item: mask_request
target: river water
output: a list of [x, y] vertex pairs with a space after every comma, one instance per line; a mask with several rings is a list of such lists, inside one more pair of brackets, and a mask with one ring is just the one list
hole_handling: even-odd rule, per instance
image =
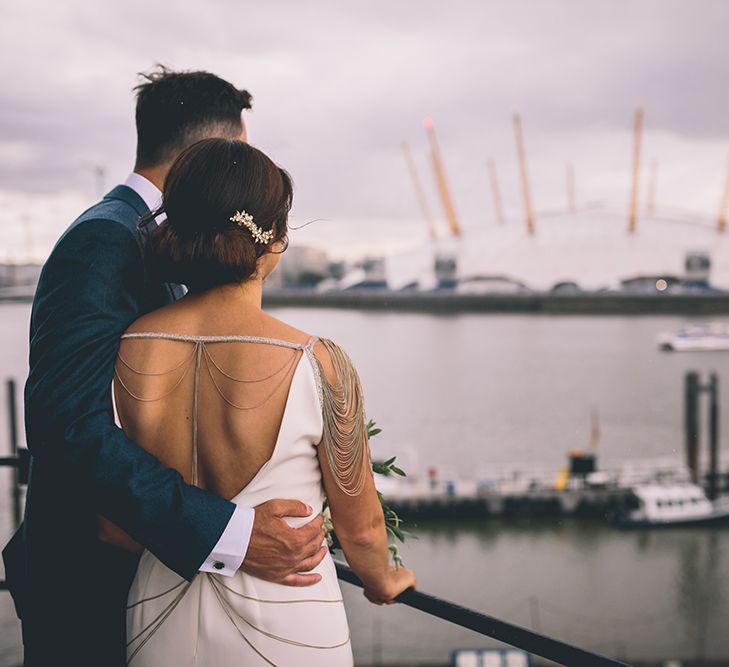
[[[666, 456], [681, 457], [683, 436], [683, 376], [687, 370], [719, 373], [721, 415], [729, 415], [729, 373], [722, 353], [678, 354], [659, 352], [655, 342], [657, 334], [684, 324], [679, 317], [559, 317], [516, 315], [433, 315], [289, 308], [274, 313], [300, 328], [335, 339], [349, 351], [362, 376], [368, 412], [384, 430], [372, 443], [375, 456], [398, 455], [407, 469], [417, 475], [431, 466], [448, 475], [478, 477], [494, 470], [540, 465], [558, 470], [570, 449], [588, 445], [591, 413], [599, 413], [601, 464]], [[492, 518], [481, 521], [424, 522], [415, 528], [420, 538], [404, 546], [404, 558], [416, 571], [422, 589], [584, 647], [627, 660], [698, 659], [729, 660], [729, 635], [724, 631], [729, 614], [729, 529], [676, 529], [653, 532], [620, 532], [600, 522], [583, 520], [509, 520]], [[360, 664], [429, 662], [444, 664], [453, 648], [496, 644], [408, 609], [373, 607], [354, 589], [344, 585], [356, 657]], [[0, 373], [23, 380], [26, 370], [28, 305], [0, 305]], [[19, 635], [6, 594], [0, 594], [0, 664], [17, 663]], [[8, 472], [0, 472], [0, 535], [10, 533]], [[5, 415], [0, 414], [0, 451], [7, 451]], [[722, 449], [729, 449], [729, 435], [723, 433]]]

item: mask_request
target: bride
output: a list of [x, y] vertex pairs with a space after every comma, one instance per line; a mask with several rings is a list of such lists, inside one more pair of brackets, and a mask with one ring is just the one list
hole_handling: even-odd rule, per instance
[[[348, 562], [363, 582], [368, 600], [385, 604], [416, 583], [411, 570], [389, 566], [386, 531], [371, 472], [362, 394], [358, 376], [345, 352], [332, 341], [309, 335], [265, 313], [261, 307], [263, 280], [274, 270], [285, 247], [292, 188], [289, 176], [261, 152], [241, 141], [206, 139], [182, 152], [166, 178], [162, 209], [168, 218], [149, 237], [149, 267], [160, 281], [186, 284], [190, 291], [182, 300], [139, 318], [123, 336], [116, 367], [114, 393], [118, 417], [125, 432], [165, 464], [178, 470], [188, 482], [250, 507], [274, 498], [296, 498], [310, 505], [312, 515], [320, 512], [326, 495], [336, 532]], [[102, 517], [99, 534], [105, 540], [142, 553], [128, 599], [127, 658], [135, 666], [347, 665], [352, 665], [349, 631], [333, 561], [328, 554], [315, 569], [320, 582], [302, 589], [263, 581], [239, 570], [232, 578], [202, 572], [188, 583]], [[286, 519], [293, 527], [305, 523], [308, 518]]]

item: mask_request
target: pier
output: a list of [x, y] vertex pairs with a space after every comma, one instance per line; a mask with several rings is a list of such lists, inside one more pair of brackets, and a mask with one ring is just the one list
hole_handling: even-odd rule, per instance
[[322, 292], [311, 290], [281, 289], [264, 291], [264, 307], [291, 307], [328, 308], [448, 314], [467, 313], [507, 313], [565, 315], [729, 315], [729, 294], [721, 293], [678, 294], [611, 292], [565, 294], [561, 293], [473, 294], [457, 294], [446, 290], [429, 292], [368, 289]]
[[[429, 291], [373, 289], [359, 289], [319, 292], [313, 289], [273, 288], [264, 291], [263, 306], [269, 308], [293, 307], [446, 314], [473, 313], [552, 315], [670, 315], [703, 316], [729, 315], [729, 293], [720, 292], [668, 294], [663, 293], [599, 292], [562, 293], [540, 292], [505, 294], [461, 294], [446, 290]], [[0, 287], [0, 302], [31, 303], [35, 290], [34, 286]]]
[[[430, 477], [397, 478], [391, 477], [382, 480], [377, 484], [390, 506], [406, 520], [457, 518], [487, 518], [491, 516], [527, 517], [534, 516], [601, 518], [611, 518], [631, 504], [633, 487], [645, 484], [687, 484], [692, 482], [692, 471], [677, 460], [661, 459], [626, 462], [618, 467], [596, 470], [587, 474], [580, 473], [568, 475], [566, 470], [534, 469], [514, 469], [478, 479], [453, 476], [440, 477], [433, 471]], [[715, 476], [718, 494], [729, 492], [729, 469], [722, 468]], [[708, 490], [714, 478], [709, 470], [701, 470], [699, 482]]]

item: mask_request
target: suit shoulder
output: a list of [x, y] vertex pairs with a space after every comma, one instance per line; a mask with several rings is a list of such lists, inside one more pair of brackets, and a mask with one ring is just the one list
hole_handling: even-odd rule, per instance
[[77, 221], [64, 232], [49, 255], [49, 259], [59, 255], [65, 255], [72, 253], [85, 252], [90, 249], [107, 248], [116, 252], [130, 252], [141, 257], [141, 247], [139, 239], [132, 230], [115, 220], [96, 216]]
[[137, 226], [139, 221], [139, 214], [132, 208], [123, 202], [112, 199], [103, 199], [90, 207], [75, 219], [58, 240], [57, 245], [62, 244], [70, 235], [82, 239], [90, 235], [109, 233], [118, 238], [131, 237], [140, 242]]
[[103, 241], [107, 244], [129, 244], [133, 240], [141, 250], [142, 245], [138, 230], [139, 214], [129, 205], [118, 200], [105, 198], [90, 207], [78, 216], [58, 239], [52, 253], [65, 246], [75, 246], [79, 244], [84, 244], [90, 240]]

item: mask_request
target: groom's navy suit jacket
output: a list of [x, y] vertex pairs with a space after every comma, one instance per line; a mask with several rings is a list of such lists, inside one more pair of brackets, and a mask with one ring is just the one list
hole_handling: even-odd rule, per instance
[[149, 211], [141, 198], [129, 187], [119, 185], [100, 202], [81, 215], [61, 237], [43, 268], [33, 304], [30, 332], [30, 371], [25, 390], [25, 413], [27, 441], [32, 457], [24, 523], [3, 552], [7, 579], [22, 621], [27, 665], [90, 665], [108, 667], [126, 664], [124, 619], [127, 592], [137, 559], [96, 539], [96, 513], [100, 513], [124, 529], [179, 575], [190, 580], [218, 541], [233, 511], [234, 505], [209, 493], [185, 484], [178, 472], [165, 467], [115, 427], [110, 388], [121, 333], [140, 315], [174, 300], [180, 287], [155, 283], [146, 277], [138, 220]]

